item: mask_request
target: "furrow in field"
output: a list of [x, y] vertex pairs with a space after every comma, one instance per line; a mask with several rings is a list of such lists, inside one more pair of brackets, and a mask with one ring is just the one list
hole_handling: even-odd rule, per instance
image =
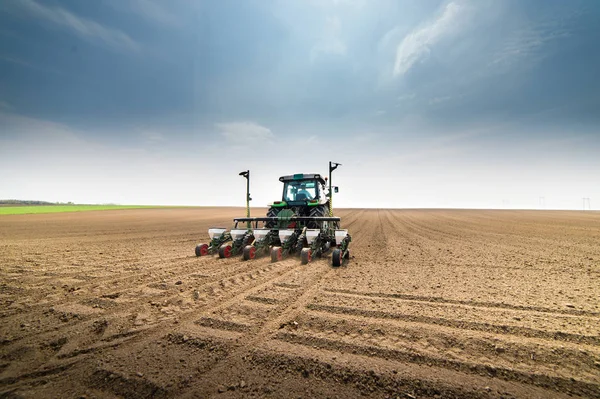
[[362, 317], [348, 317], [320, 312], [314, 312], [296, 319], [296, 324], [288, 324], [275, 338], [289, 342], [352, 353], [445, 368], [553, 388], [558, 387], [563, 391], [570, 390], [589, 395], [600, 387], [600, 380], [594, 362], [600, 352], [597, 347], [553, 342], [537, 339], [528, 339], [499, 336], [488, 332], [458, 331], [451, 328], [435, 326], [425, 326], [419, 323], [387, 320], [376, 321]]
[[396, 293], [391, 294], [374, 292], [360, 292], [356, 291], [330, 288], [324, 288], [324, 291], [339, 294], [345, 294], [358, 297], [381, 298], [391, 298], [401, 300], [420, 302], [437, 303], [472, 306], [476, 307], [497, 309], [495, 308], [526, 311], [531, 311], [543, 313], [562, 315], [582, 316], [595, 317], [600, 317], [600, 312], [591, 312], [574, 309], [556, 309], [533, 306], [521, 306], [504, 303], [469, 301], [465, 301], [450, 299], [442, 297], [436, 297], [424, 296]]
[[[402, 313], [398, 311], [377, 310], [335, 305], [327, 305], [312, 303], [308, 305], [308, 309], [324, 312], [362, 316], [377, 319], [388, 319], [437, 325], [460, 329], [464, 329], [527, 337], [532, 337], [569, 342], [574, 342], [596, 346], [600, 345], [600, 336], [535, 328], [518, 325], [507, 320], [496, 322], [474, 321], [462, 319], [457, 319], [445, 317], [422, 315], [417, 312], [410, 312]], [[438, 315], [443, 315], [443, 312], [439, 312]]]

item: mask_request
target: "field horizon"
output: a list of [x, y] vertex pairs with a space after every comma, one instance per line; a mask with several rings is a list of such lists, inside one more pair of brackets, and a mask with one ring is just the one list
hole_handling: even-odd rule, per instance
[[[7, 215], [40, 214], [91, 211], [120, 210], [131, 209], [154, 209], [187, 208], [210, 208], [239, 209], [246, 210], [244, 206], [199, 205], [145, 205], [129, 204], [125, 205], [115, 204], [71, 204], [53, 203], [49, 202], [34, 205], [28, 204], [29, 201], [25, 200], [22, 204], [4, 203], [0, 200], [0, 216]], [[337, 207], [333, 210], [358, 210], [362, 209], [387, 210], [445, 210], [468, 211], [472, 210], [507, 211], [539, 211], [578, 212], [598, 212], [597, 210], [583, 209], [558, 209], [546, 208], [542, 209], [520, 208], [488, 208], [430, 207], [414, 208], [408, 207], [404, 208], [386, 207], [381, 208], [377, 207]], [[251, 216], [256, 216], [252, 211], [263, 210], [267, 209], [269, 205], [261, 206], [251, 207]], [[261, 217], [265, 212], [260, 214]]]

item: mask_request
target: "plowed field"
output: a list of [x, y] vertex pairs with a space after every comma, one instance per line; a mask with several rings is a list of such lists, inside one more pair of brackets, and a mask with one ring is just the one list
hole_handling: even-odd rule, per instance
[[238, 258], [195, 257], [195, 243], [208, 240], [207, 229], [211, 226], [231, 226], [231, 219], [244, 213], [243, 209], [201, 208], [197, 209], [122, 210], [64, 214], [2, 216], [0, 220], [0, 397], [15, 398], [176, 398], [316, 397], [433, 398], [600, 398], [600, 214], [596, 212], [428, 210], [342, 210], [337, 213], [353, 236], [349, 264], [333, 269], [329, 259], [316, 259], [306, 267], [293, 257], [273, 264], [268, 257], [245, 262]]

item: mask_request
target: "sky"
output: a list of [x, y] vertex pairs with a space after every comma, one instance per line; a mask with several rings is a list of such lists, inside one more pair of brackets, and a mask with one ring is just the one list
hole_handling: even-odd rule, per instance
[[252, 206], [265, 206], [282, 196], [278, 176], [295, 173], [327, 173], [328, 160], [343, 164], [334, 172], [333, 184], [340, 187], [334, 206], [382, 208], [474, 208], [583, 209], [583, 198], [590, 198], [591, 209], [600, 210], [600, 2], [589, 0], [230, 0], [212, 1], [106, 0], [102, 1], [12, 0], [0, 2], [0, 198], [90, 203], [245, 206], [245, 180], [237, 173], [250, 169]]

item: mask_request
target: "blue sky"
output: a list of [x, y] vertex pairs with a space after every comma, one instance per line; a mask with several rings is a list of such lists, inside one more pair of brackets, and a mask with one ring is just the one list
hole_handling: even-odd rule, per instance
[[542, 197], [547, 208], [581, 209], [583, 197], [590, 197], [592, 208], [600, 209], [600, 50], [600, 3], [594, 1], [512, 0], [402, 0], [253, 0], [205, 1], [109, 0], [101, 2], [21, 0], [0, 2], [0, 197], [96, 203], [107, 202], [134, 204], [243, 205], [244, 185], [237, 172], [251, 169], [253, 205], [263, 206], [281, 195], [277, 176], [298, 172], [325, 172], [328, 159], [342, 163], [335, 181], [342, 187], [336, 205], [363, 207], [413, 207], [538, 208]]

